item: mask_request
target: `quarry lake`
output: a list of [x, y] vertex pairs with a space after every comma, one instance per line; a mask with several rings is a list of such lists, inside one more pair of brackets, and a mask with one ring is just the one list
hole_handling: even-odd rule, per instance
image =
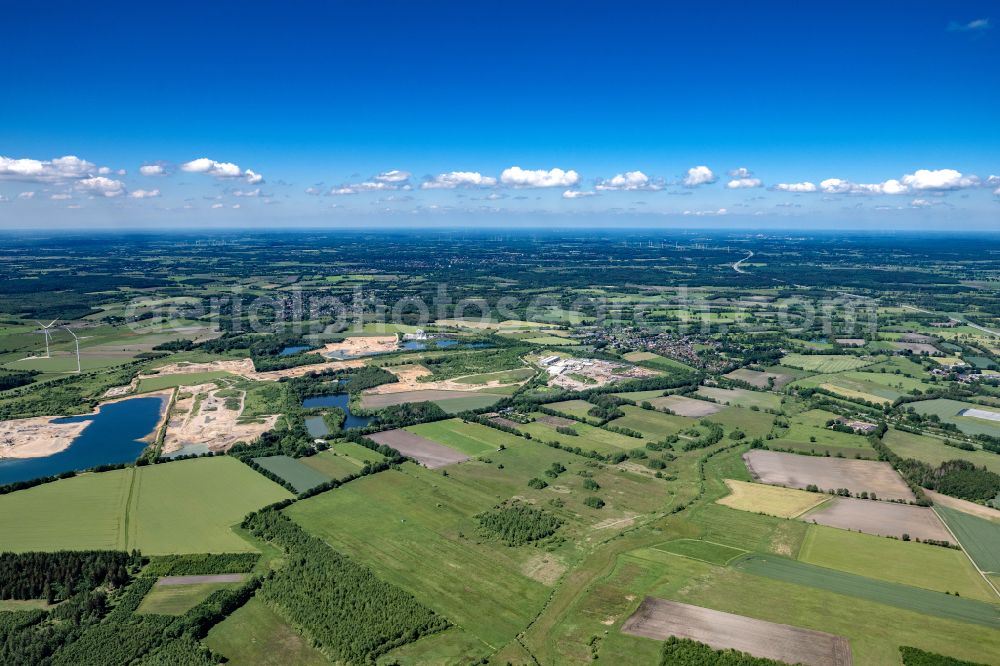
[[156, 428], [166, 403], [166, 398], [161, 396], [132, 398], [102, 405], [96, 414], [53, 419], [55, 423], [90, 422], [65, 450], [45, 457], [0, 460], [0, 484], [4, 484], [60, 474], [69, 471], [85, 470], [99, 465], [127, 463], [135, 460], [147, 445], [141, 439], [151, 434]]
[[[369, 417], [356, 416], [352, 414], [349, 405], [349, 395], [345, 393], [335, 394], [306, 398], [303, 402], [302, 406], [307, 408], [324, 407], [337, 407], [345, 411], [346, 419], [343, 425], [344, 430], [351, 428], [358, 427], [364, 427], [371, 423], [373, 419]], [[318, 425], [314, 421], [314, 426], [310, 429], [310, 433], [314, 436], [324, 436], [312, 434], [319, 431]]]

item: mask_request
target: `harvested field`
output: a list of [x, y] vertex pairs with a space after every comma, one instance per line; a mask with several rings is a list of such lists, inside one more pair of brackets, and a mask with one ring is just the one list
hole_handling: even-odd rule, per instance
[[496, 416], [489, 419], [494, 423], [505, 427], [512, 428], [518, 428], [521, 424], [504, 417]]
[[942, 353], [934, 345], [922, 342], [893, 342], [892, 345], [895, 349], [902, 351], [908, 351], [914, 354], [925, 354], [932, 355]]
[[553, 426], [554, 427], [559, 427], [574, 426], [578, 422], [568, 418], [550, 415], [546, 415], [537, 419], [538, 422]]
[[729, 373], [724, 377], [745, 382], [758, 388], [768, 388], [769, 379], [773, 379], [773, 385], [775, 389], [780, 389], [794, 379], [791, 375], [776, 373], [756, 371], [742, 368]]
[[621, 629], [622, 633], [661, 640], [674, 636], [691, 639], [708, 645], [715, 649], [734, 649], [757, 656], [789, 663], [802, 663], [811, 666], [844, 666], [853, 664], [849, 642], [846, 638], [822, 632], [769, 622], [748, 617], [651, 597], [646, 597], [636, 611], [626, 620]]
[[828, 495], [756, 483], [749, 483], [737, 480], [725, 479], [725, 483], [729, 487], [731, 494], [719, 499], [716, 503], [735, 509], [760, 513], [785, 518], [795, 518], [829, 499]]
[[406, 456], [414, 459], [427, 468], [434, 469], [464, 461], [471, 457], [450, 448], [405, 430], [399, 429], [376, 433], [368, 437], [374, 441], [393, 448]]
[[657, 409], [667, 409], [679, 416], [694, 418], [699, 418], [711, 415], [721, 410], [721, 406], [711, 402], [689, 398], [682, 396], [671, 395], [652, 399], [648, 401]]
[[365, 409], [378, 409], [389, 406], [407, 403], [429, 401], [433, 402], [474, 397], [491, 397], [497, 400], [501, 397], [493, 394], [453, 390], [421, 389], [409, 391], [363, 394], [361, 398], [361, 406]]
[[802, 489], [812, 484], [824, 491], [845, 488], [856, 494], [863, 492], [875, 492], [879, 499], [901, 499], [910, 502], [916, 498], [889, 463], [884, 462], [798, 455], [757, 449], [747, 452], [743, 457], [754, 479], [764, 483]]
[[880, 536], [889, 536], [899, 538], [904, 534], [909, 534], [911, 538], [955, 541], [933, 510], [929, 508], [903, 504], [838, 497], [816, 510], [801, 517], [805, 521], [838, 528], [857, 531]]

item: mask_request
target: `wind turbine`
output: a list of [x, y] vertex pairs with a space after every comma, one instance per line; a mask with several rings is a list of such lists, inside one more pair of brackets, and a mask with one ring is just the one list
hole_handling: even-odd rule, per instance
[[50, 352], [49, 348], [50, 338], [50, 328], [59, 320], [54, 320], [47, 325], [42, 324], [42, 321], [35, 321], [41, 326], [45, 339], [46, 349], [46, 353], [44, 358], [50, 358]]
[[79, 348], [79, 339], [72, 330], [68, 327], [62, 327], [71, 334], [74, 339], [75, 343], [76, 350], [77, 368], [76, 372], [77, 374], [81, 373], [80, 351]]

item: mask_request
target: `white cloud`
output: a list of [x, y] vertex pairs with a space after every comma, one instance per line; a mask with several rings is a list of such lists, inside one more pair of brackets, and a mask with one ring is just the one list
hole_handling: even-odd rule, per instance
[[263, 176], [249, 169], [244, 171], [237, 164], [226, 162], [220, 162], [203, 157], [181, 164], [181, 170], [192, 173], [204, 173], [219, 178], [229, 179], [243, 177], [250, 184], [257, 184], [263, 182]]
[[637, 170], [615, 175], [611, 178], [601, 180], [596, 184], [595, 189], [599, 191], [625, 191], [648, 190], [657, 190], [662, 189], [662, 185], [651, 180], [647, 175]]
[[129, 193], [130, 198], [138, 199], [155, 198], [160, 196], [160, 189], [147, 190], [139, 189], [138, 190], [134, 190]]
[[48, 160], [39, 160], [27, 158], [12, 158], [0, 156], [0, 180], [9, 180], [46, 183], [56, 183], [76, 180], [92, 176], [96, 174], [111, 174], [112, 170], [108, 167], [100, 167], [86, 160], [71, 155]]
[[256, 188], [252, 190], [236, 190], [232, 192], [232, 195], [236, 197], [241, 197], [256, 198], [261, 196], [261, 192], [260, 188]]
[[102, 176], [97, 176], [77, 181], [76, 186], [79, 190], [95, 195], [100, 195], [106, 197], [116, 197], [125, 193], [125, 187], [122, 181], [112, 179]]
[[36, 193], [33, 191], [25, 191], [18, 194], [18, 199], [33, 199]]
[[716, 182], [717, 178], [709, 167], [702, 165], [689, 168], [682, 184], [688, 187], [695, 187], [706, 184], [710, 184]]
[[727, 183], [727, 188], [732, 189], [737, 189], [758, 188], [763, 186], [763, 183], [760, 179], [752, 177], [741, 177], [739, 178], [735, 178]]
[[792, 183], [780, 183], [775, 185], [772, 189], [779, 191], [783, 191], [797, 193], [811, 193], [817, 191], [817, 187], [813, 182], [804, 181], [806, 182]]
[[977, 32], [990, 29], [992, 26], [989, 18], [970, 20], [968, 23], [951, 22], [948, 27], [948, 31], [969, 32]]
[[753, 172], [745, 167], [741, 167], [728, 171], [728, 175], [733, 178], [741, 179], [744, 178], [749, 178], [753, 177]]
[[3, 195], [0, 195], [0, 202], [1, 202], [5, 203], [10, 201], [11, 200], [7, 197]]
[[493, 177], [485, 176], [478, 172], [456, 171], [439, 174], [428, 180], [424, 181], [421, 185], [421, 189], [452, 189], [462, 187], [491, 187], [497, 185], [497, 179]]
[[358, 190], [351, 186], [344, 186], [336, 187], [331, 189], [328, 193], [330, 195], [350, 195], [357, 194]]
[[144, 176], [156, 176], [165, 175], [166, 171], [164, 166], [157, 164], [142, 165], [139, 169], [140, 174]]
[[682, 215], [689, 216], [723, 216], [728, 214], [728, 210], [725, 208], [720, 208], [716, 210], [685, 210]]
[[932, 170], [922, 169], [902, 177], [903, 184], [915, 190], [953, 190], [974, 187], [980, 185], [980, 179], [972, 174], [967, 176], [954, 169], [946, 169]]
[[224, 207], [224, 204], [220, 203], [215, 203], [211, 205], [212, 210], [213, 209], [220, 209]]
[[910, 206], [914, 208], [924, 208], [931, 207], [939, 205], [943, 205], [946, 203], [940, 200], [934, 201], [921, 198], [917, 198], [910, 202]]
[[500, 179], [503, 184], [513, 187], [571, 187], [577, 184], [580, 179], [579, 174], [573, 170], [565, 171], [559, 168], [555, 168], [548, 170], [525, 170], [516, 165], [503, 171]]
[[67, 193], [55, 193], [57, 194], [52, 194], [49, 198], [56, 201], [72, 199], [72, 195]]
[[406, 181], [413, 175], [409, 172], [400, 170], [389, 170], [391, 171], [384, 172], [374, 177], [374, 180], [386, 183], [401, 183]]
[[562, 198], [567, 199], [574, 199], [595, 196], [597, 192], [591, 191], [568, 190], [563, 192]]

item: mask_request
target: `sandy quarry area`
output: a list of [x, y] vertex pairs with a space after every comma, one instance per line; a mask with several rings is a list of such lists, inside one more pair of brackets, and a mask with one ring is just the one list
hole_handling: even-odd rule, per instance
[[399, 381], [395, 383], [384, 384], [365, 391], [363, 395], [380, 395], [416, 391], [438, 390], [443, 391], [478, 392], [489, 389], [524, 383], [520, 382], [506, 383], [496, 380], [480, 384], [469, 384], [458, 381], [461, 377], [438, 381], [420, 381], [420, 379], [432, 375], [431, 371], [421, 365], [414, 364], [384, 368], [395, 375]]
[[24, 458], [45, 457], [59, 452], [67, 448], [78, 435], [89, 425], [90, 421], [67, 423], [53, 423], [52, 420], [57, 417], [44, 416], [4, 421], [0, 421], [0, 458]]
[[241, 392], [237, 410], [226, 407], [226, 399], [217, 395], [221, 390], [213, 382], [194, 386], [183, 386], [178, 389], [178, 397], [170, 412], [163, 447], [163, 454], [175, 452], [186, 446], [206, 444], [211, 451], [225, 451], [238, 441], [251, 442], [273, 427], [278, 418], [278, 415], [263, 417], [256, 423], [238, 423], [244, 408], [245, 393]]
[[282, 378], [293, 377], [299, 377], [314, 372], [321, 372], [329, 370], [338, 370], [363, 366], [364, 362], [359, 359], [351, 359], [353, 360], [335, 361], [323, 363], [306, 365], [280, 370], [260, 372], [255, 372], [246, 376], [250, 379], [260, 381], [276, 381]]
[[596, 359], [562, 359], [546, 366], [550, 377], [549, 384], [574, 391], [581, 391], [628, 379], [651, 377], [660, 373], [639, 366], [629, 365]]
[[334, 358], [347, 358], [396, 351], [399, 346], [398, 337], [394, 334], [384, 336], [359, 336], [347, 337], [341, 342], [327, 344], [321, 351], [321, 355]]

